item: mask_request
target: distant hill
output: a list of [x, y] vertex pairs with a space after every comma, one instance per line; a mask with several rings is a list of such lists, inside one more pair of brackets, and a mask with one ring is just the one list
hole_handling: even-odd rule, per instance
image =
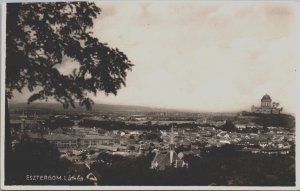
[[[214, 116], [218, 121], [218, 118], [223, 118], [227, 119], [236, 116], [238, 112], [216, 112], [202, 111], [183, 109], [173, 109], [167, 108], [149, 107], [145, 106], [127, 105], [102, 104], [95, 103], [92, 107], [92, 110], [87, 113], [110, 112], [130, 112], [134, 113], [163, 112], [170, 112], [183, 113], [200, 114], [210, 116]], [[17, 112], [18, 113], [23, 110], [29, 110], [42, 111], [43, 113], [52, 112], [87, 112], [85, 108], [80, 106], [76, 103], [76, 108], [69, 107], [67, 110], [63, 108], [62, 104], [54, 102], [36, 102], [28, 104], [23, 102], [24, 103], [9, 103], [9, 110], [13, 112]]]
[[[180, 111], [178, 110], [169, 109], [157, 108], [147, 107], [143, 106], [123, 105], [102, 104], [94, 104], [91, 111], [89, 112], [171, 112]], [[83, 112], [87, 110], [85, 108], [78, 105], [74, 108], [70, 107], [68, 109], [64, 109], [62, 105], [58, 103], [29, 103], [31, 104], [23, 103], [13, 103], [9, 105], [9, 110], [12, 111], [23, 109], [26, 110], [38, 110], [59, 111], [66, 111]]]

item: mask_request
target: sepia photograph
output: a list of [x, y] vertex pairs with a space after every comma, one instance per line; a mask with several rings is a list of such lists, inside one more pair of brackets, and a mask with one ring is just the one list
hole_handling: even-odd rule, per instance
[[173, 190], [183, 189], [196, 190], [249, 190], [253, 189], [284, 190], [299, 190], [296, 179], [298, 166], [297, 162], [296, 129], [297, 109], [300, 109], [297, 100], [297, 65], [299, 58], [297, 51], [299, 36], [299, 18], [300, 3], [295, 1], [158, 1], [154, 0], [138, 1], [133, 0], [123, 1], [8, 2], [1, 5], [1, 189], [12, 190], [102, 190], [128, 190], [132, 189]]

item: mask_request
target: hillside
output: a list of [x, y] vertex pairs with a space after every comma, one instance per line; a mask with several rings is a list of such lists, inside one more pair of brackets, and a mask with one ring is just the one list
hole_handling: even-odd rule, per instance
[[[155, 108], [142, 106], [124, 105], [101, 104], [100, 104], [94, 104], [91, 111], [89, 112], [168, 112], [175, 111], [177, 110], [159, 108]], [[54, 111], [83, 112], [87, 110], [85, 108], [78, 105], [74, 108], [71, 107], [67, 109], [64, 109], [61, 104], [57, 103], [33, 103], [29, 104], [25, 103], [13, 103], [9, 105], [9, 109], [10, 111], [25, 110], [41, 110]]]

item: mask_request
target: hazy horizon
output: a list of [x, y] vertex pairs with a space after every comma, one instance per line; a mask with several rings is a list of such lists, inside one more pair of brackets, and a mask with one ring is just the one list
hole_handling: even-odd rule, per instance
[[[203, 110], [185, 109], [177, 108], [173, 108], [154, 106], [136, 105], [128, 104], [124, 104], [104, 103], [95, 103], [95, 105], [99, 104], [100, 105], [116, 106], [129, 107], [139, 107], [151, 109], [156, 110], [175, 111], [182, 112], [201, 113], [238, 113], [244, 111], [251, 112], [249, 107], [243, 110], [235, 110], [219, 111]], [[12, 100], [9, 104], [9, 105], [26, 104], [30, 106], [30, 105], [35, 104], [55, 104], [60, 105], [62, 110], [64, 110], [63, 105], [60, 103], [53, 100], [51, 101], [36, 101], [28, 104], [27, 102], [21, 101]], [[288, 114], [295, 115], [295, 113], [282, 111], [283, 114]], [[90, 111], [96, 111], [92, 105], [92, 110]], [[85, 108], [85, 106], [80, 106], [78, 105], [80, 107]], [[75, 103], [77, 109], [77, 105], [76, 104], [80, 104], [76, 102], [77, 103]], [[69, 109], [73, 108], [70, 105]], [[68, 110], [68, 109], [69, 108], [65, 109]]]
[[[148, 107], [218, 112], [250, 110], [252, 105], [260, 106], [260, 100], [266, 93], [270, 95], [273, 101], [280, 103], [284, 113], [295, 113], [296, 109], [295, 104], [296, 61], [295, 46], [296, 26], [295, 11], [292, 2], [233, 2], [177, 1], [173, 2], [147, 1], [140, 2], [132, 1], [121, 2], [117, 1], [102, 1], [97, 3], [102, 10], [101, 14], [95, 21], [92, 32], [102, 42], [108, 43], [110, 47], [119, 49], [125, 53], [135, 66], [128, 74], [126, 82], [127, 86], [122, 88], [116, 96], [111, 95], [107, 97], [101, 92], [95, 97], [91, 95], [95, 103], [106, 104], [144, 106]], [[67, 74], [77, 65], [69, 58], [64, 58], [63, 64], [58, 68], [60, 72]], [[25, 102], [28, 97], [28, 90], [21, 94], [15, 94], [13, 101]]]

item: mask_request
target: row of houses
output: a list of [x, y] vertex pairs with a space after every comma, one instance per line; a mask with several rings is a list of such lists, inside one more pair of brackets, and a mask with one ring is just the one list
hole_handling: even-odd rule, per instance
[[245, 124], [237, 123], [236, 122], [235, 126], [238, 130], [242, 130], [248, 128], [252, 129], [255, 128], [259, 129], [263, 129], [263, 126], [261, 125], [259, 125], [252, 123]]
[[64, 134], [52, 134], [42, 135], [44, 136], [37, 134], [29, 134], [30, 138], [35, 140], [40, 139], [44, 139], [48, 141], [52, 144], [56, 146], [60, 149], [69, 149], [79, 147], [87, 147], [85, 148], [92, 147], [96, 147], [99, 145], [113, 145], [116, 141], [116, 139], [112, 137], [108, 136], [93, 135], [81, 136], [72, 136]]
[[250, 148], [248, 149], [238, 150], [241, 152], [250, 152], [254, 154], [259, 154], [276, 155], [287, 155], [291, 153], [290, 149], [280, 148], [272, 148], [260, 149], [254, 148]]

